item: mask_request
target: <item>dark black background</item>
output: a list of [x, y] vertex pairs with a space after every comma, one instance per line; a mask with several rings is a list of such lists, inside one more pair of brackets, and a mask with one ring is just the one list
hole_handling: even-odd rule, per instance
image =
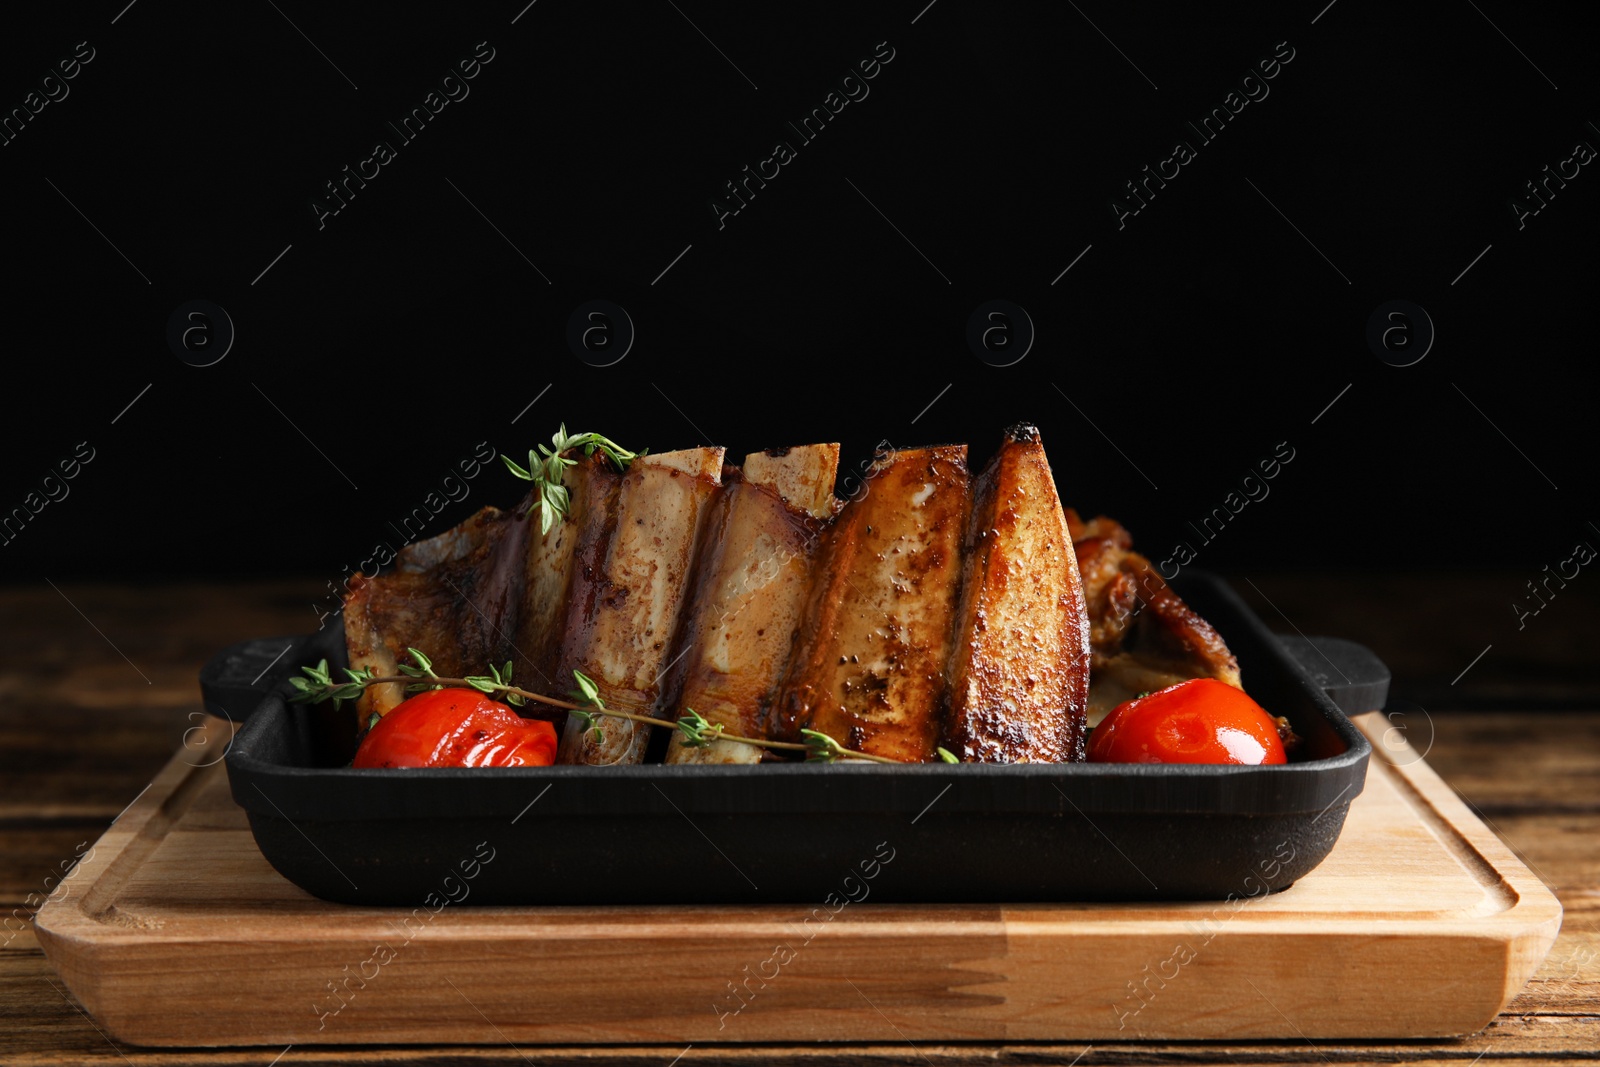
[[[659, 451], [715, 440], [734, 455], [771, 445], [837, 438], [853, 465], [877, 442], [970, 441], [979, 461], [1011, 420], [1037, 421], [1068, 504], [1118, 516], [1154, 555], [1181, 536], [1282, 440], [1296, 458], [1196, 561], [1212, 569], [1539, 568], [1592, 541], [1594, 257], [1600, 178], [1589, 166], [1519, 232], [1507, 200], [1582, 139], [1598, 147], [1593, 9], [1469, 4], [1387, 6], [1366, 0], [1239, 6], [924, 3], [777, 6], [688, 1], [613, 5], [538, 0], [441, 10], [376, 5], [214, 4], [114, 1], [13, 14], [0, 46], [0, 106], [8, 110], [83, 39], [97, 56], [0, 156], [5, 212], [6, 459], [0, 508], [18, 507], [56, 461], [87, 440], [96, 459], [0, 553], [0, 576], [15, 582], [312, 572], [336, 580], [481, 441], [516, 455], [563, 423]], [[882, 40], [896, 51], [869, 89], [720, 231], [708, 201], [779, 138]], [[1178, 138], [1281, 40], [1296, 58], [1120, 232], [1109, 202]], [[320, 231], [309, 203], [351, 166], [481, 40], [496, 52], [469, 88]], [[626, 306], [639, 334], [628, 358], [604, 370], [580, 363], [563, 341], [567, 315], [591, 297]], [[1039, 338], [1016, 367], [985, 366], [965, 346], [967, 314], [996, 296], [1027, 308]], [[1388, 367], [1363, 339], [1369, 312], [1394, 297], [1425, 306], [1439, 335], [1425, 361]], [[226, 307], [238, 339], [221, 364], [195, 369], [166, 347], [168, 314], [195, 297]], [[520, 495], [521, 484], [494, 468], [428, 532]]]

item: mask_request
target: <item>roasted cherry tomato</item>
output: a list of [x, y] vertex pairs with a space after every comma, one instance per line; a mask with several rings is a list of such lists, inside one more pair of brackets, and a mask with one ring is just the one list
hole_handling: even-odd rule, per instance
[[477, 690], [457, 688], [427, 691], [403, 701], [375, 724], [361, 743], [351, 766], [358, 768], [412, 767], [500, 767], [545, 766], [553, 764], [558, 744], [554, 728], [549, 722], [522, 718], [506, 705], [493, 701]]
[[1242, 691], [1214, 679], [1192, 679], [1118, 705], [1095, 729], [1088, 745], [1088, 759], [1095, 762], [1161, 763], [1285, 764], [1287, 759], [1275, 720]]

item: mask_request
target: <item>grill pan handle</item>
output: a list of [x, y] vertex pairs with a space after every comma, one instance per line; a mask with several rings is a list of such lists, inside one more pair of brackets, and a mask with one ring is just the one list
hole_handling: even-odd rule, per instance
[[300, 635], [289, 637], [257, 638], [229, 646], [216, 653], [200, 671], [199, 680], [202, 698], [207, 712], [238, 724], [244, 721], [255, 707], [304, 661], [308, 643], [317, 635]]
[[1364, 645], [1345, 639], [1321, 636], [1277, 635], [1279, 642], [1347, 716], [1382, 709], [1385, 705], [1391, 678], [1391, 671], [1378, 656]]

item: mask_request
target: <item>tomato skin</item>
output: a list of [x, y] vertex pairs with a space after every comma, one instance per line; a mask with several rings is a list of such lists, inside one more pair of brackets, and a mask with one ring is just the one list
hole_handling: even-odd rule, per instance
[[1089, 744], [1088, 759], [1094, 762], [1155, 763], [1285, 764], [1288, 760], [1274, 720], [1244, 692], [1214, 679], [1192, 679], [1124, 703], [1115, 708], [1094, 731]]
[[524, 719], [507, 706], [492, 700], [478, 690], [457, 688], [427, 691], [407, 699], [380, 719], [363, 740], [351, 765], [356, 768], [436, 767], [501, 767], [548, 766], [554, 763], [557, 744], [555, 729], [548, 721]]

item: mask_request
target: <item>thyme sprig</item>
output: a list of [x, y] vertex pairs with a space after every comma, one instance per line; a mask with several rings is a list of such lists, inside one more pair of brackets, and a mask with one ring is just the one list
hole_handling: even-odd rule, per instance
[[[489, 674], [447, 678], [436, 673], [430, 659], [418, 649], [409, 648], [412, 664], [397, 664], [398, 676], [378, 676], [369, 669], [343, 668], [349, 680], [341, 683], [332, 679], [326, 659], [302, 670], [304, 676], [290, 679], [295, 692], [289, 697], [291, 703], [310, 704], [332, 699], [336, 708], [346, 701], [357, 699], [367, 686], [403, 683], [407, 693], [454, 687], [471, 688], [519, 706], [529, 701], [565, 710], [579, 719], [599, 743], [605, 737], [598, 720], [609, 717], [674, 729], [689, 747], [704, 748], [718, 741], [730, 741], [777, 751], [803, 752], [807, 762], [865, 761], [894, 764], [903, 762], [889, 757], [849, 749], [821, 731], [801, 730], [804, 742], [787, 742], [729, 734], [723, 725], [710, 722], [691, 708], [675, 721], [649, 715], [647, 707], [632, 711], [608, 705], [602, 697], [597, 682], [580, 671], [574, 671], [577, 701], [559, 699], [517, 687], [511, 683], [512, 664], [497, 669], [491, 666]], [[947, 763], [955, 760], [941, 749], [940, 755]]]
[[345, 702], [358, 699], [367, 686], [373, 682], [370, 670], [343, 668], [350, 681], [343, 683], [335, 682], [330, 677], [327, 659], [322, 659], [316, 667], [302, 667], [305, 677], [292, 677], [289, 682], [297, 692], [290, 697], [291, 703], [315, 703], [332, 699], [336, 710]]
[[565, 470], [579, 462], [565, 454], [581, 448], [585, 456], [592, 456], [598, 449], [623, 472], [633, 460], [645, 454], [646, 450], [635, 453], [596, 433], [582, 433], [568, 436], [563, 423], [552, 438], [552, 446], [538, 445], [536, 451], [530, 448], [527, 468], [523, 468], [502, 453], [501, 459], [514, 476], [532, 482], [538, 494], [532, 506], [541, 511], [541, 535], [548, 533], [555, 523], [569, 514], [570, 494], [562, 482]]
[[719, 724], [712, 724], [692, 708], [688, 708], [685, 715], [678, 720], [677, 727], [683, 739], [682, 743], [687, 747], [698, 748], [706, 748], [722, 738], [724, 727]]

